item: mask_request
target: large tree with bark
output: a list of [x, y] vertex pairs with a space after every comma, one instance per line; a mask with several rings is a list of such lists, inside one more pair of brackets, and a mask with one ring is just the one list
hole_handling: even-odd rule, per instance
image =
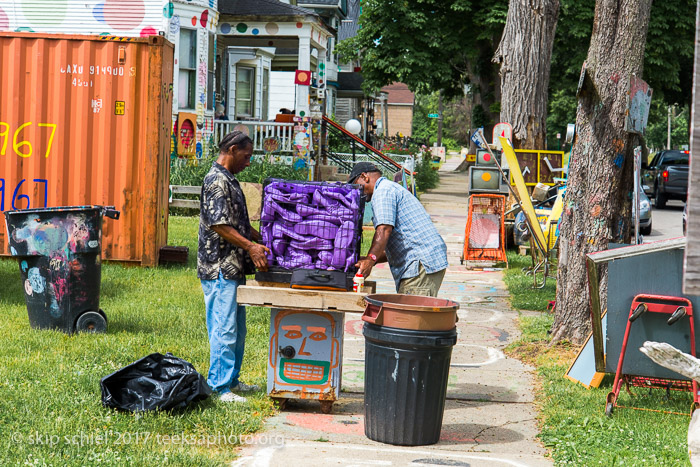
[[515, 148], [526, 149], [546, 149], [546, 120], [551, 58], [558, 16], [559, 0], [510, 0], [508, 13], [503, 35], [493, 61], [500, 64], [501, 88], [501, 121], [510, 123], [513, 128], [513, 144]]
[[[555, 319], [552, 331], [553, 341], [568, 339], [578, 344], [585, 339], [591, 329], [585, 257], [588, 253], [607, 249], [609, 242], [630, 243], [631, 194], [633, 186], [633, 148], [643, 143], [641, 137], [625, 132], [625, 118], [629, 80], [632, 75], [642, 77], [645, 44], [652, 0], [597, 0], [591, 40], [579, 93], [576, 120], [577, 133], [570, 158], [567, 194], [561, 226]], [[607, 275], [603, 274], [601, 289], [601, 301], [605, 304]]]
[[[652, 2], [644, 59], [644, 78], [654, 90], [653, 104], [649, 119], [650, 127], [656, 123], [666, 131], [666, 105], [677, 103], [685, 106], [690, 104], [692, 79], [696, 0], [665, 0]], [[557, 148], [556, 134], [565, 132], [567, 123], [575, 122], [577, 105], [576, 92], [581, 66], [587, 55], [592, 29], [595, 6], [595, 0], [560, 0], [560, 10], [552, 57], [552, 78], [550, 82], [549, 109], [547, 124], [549, 147]], [[647, 135], [647, 145], [651, 146]]]

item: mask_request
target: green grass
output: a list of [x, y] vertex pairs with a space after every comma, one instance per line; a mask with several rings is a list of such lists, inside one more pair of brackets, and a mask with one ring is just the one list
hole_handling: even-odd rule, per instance
[[[532, 276], [523, 273], [523, 268], [530, 268], [532, 264], [531, 256], [521, 256], [514, 250], [507, 251], [508, 267], [504, 274], [504, 280], [511, 297], [511, 304], [514, 309], [524, 310], [545, 311], [550, 300], [555, 300], [556, 288], [556, 268], [551, 268], [549, 277], [543, 289], [537, 289], [533, 287], [534, 282]], [[541, 274], [538, 274], [538, 282], [541, 281]]]
[[[100, 463], [111, 465], [221, 465], [234, 459], [235, 436], [255, 432], [261, 428], [265, 417], [275, 411], [264, 390], [252, 395], [247, 404], [223, 404], [211, 398], [183, 411], [134, 414], [107, 409], [102, 406], [99, 382], [102, 377], [148, 354], [170, 352], [192, 363], [201, 374], [208, 374], [209, 352], [201, 287], [196, 276], [197, 218], [170, 217], [169, 244], [189, 246], [190, 252], [188, 264], [147, 269], [105, 263], [102, 269], [101, 307], [109, 318], [107, 334], [69, 336], [61, 332], [32, 330], [29, 326], [22, 285], [16, 260], [0, 260], [0, 311], [4, 320], [0, 332], [0, 430], [0, 464], [90, 465]], [[248, 333], [242, 375], [245, 381], [265, 386], [270, 312], [264, 308], [248, 308]], [[178, 435], [199, 444], [186, 444], [172, 437]]]
[[[551, 451], [556, 465], [577, 465], [632, 466], [641, 465], [670, 466], [689, 465], [686, 442], [689, 416], [620, 408], [616, 408], [611, 418], [604, 414], [606, 398], [612, 387], [613, 375], [607, 375], [599, 388], [588, 389], [565, 378], [565, 374], [579, 349], [565, 342], [551, 346], [547, 332], [555, 317], [547, 312], [532, 316], [520, 316], [519, 323], [522, 333], [520, 340], [505, 349], [509, 355], [517, 357], [537, 367], [538, 381], [536, 401], [539, 411], [540, 439]], [[665, 400], [663, 391], [632, 388], [633, 398], [622, 389], [618, 401], [619, 405], [676, 412], [689, 413], [692, 400], [690, 393], [673, 392], [670, 400]], [[505, 277], [514, 302], [528, 304], [527, 309], [540, 309], [539, 304], [545, 303], [547, 295], [527, 300], [527, 294], [538, 295], [532, 288], [532, 278], [521, 271], [522, 262], [518, 262], [509, 254], [509, 269]], [[550, 294], [554, 292], [554, 281], [552, 281]]]

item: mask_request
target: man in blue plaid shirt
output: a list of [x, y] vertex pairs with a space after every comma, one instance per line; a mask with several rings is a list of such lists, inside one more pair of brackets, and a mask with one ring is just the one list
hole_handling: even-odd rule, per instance
[[383, 177], [377, 167], [367, 161], [355, 164], [347, 182], [362, 185], [368, 201], [372, 201], [373, 219], [375, 234], [367, 256], [362, 258], [356, 265], [363, 276], [368, 278], [375, 263], [388, 261], [396, 286], [397, 292], [403, 294], [437, 296], [448, 265], [446, 251], [446, 245], [433, 224], [428, 214], [417, 198], [400, 185]]

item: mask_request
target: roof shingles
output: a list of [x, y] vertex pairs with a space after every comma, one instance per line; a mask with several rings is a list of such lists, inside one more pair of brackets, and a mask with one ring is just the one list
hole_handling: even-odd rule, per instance
[[285, 3], [278, 0], [218, 0], [218, 8], [219, 14], [238, 16], [319, 16], [314, 12], [307, 9]]

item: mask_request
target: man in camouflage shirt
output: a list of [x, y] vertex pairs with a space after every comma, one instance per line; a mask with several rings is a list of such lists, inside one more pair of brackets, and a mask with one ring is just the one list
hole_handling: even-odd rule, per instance
[[220, 401], [246, 402], [245, 398], [231, 392], [258, 390], [259, 386], [246, 384], [239, 380], [240, 371], [243, 358], [246, 332], [246, 309], [237, 304], [237, 287], [245, 283], [245, 275], [254, 273], [255, 269], [267, 270], [267, 247], [253, 242], [261, 240], [261, 236], [250, 224], [244, 194], [235, 175], [249, 166], [253, 150], [253, 141], [241, 131], [234, 131], [223, 138], [219, 147], [220, 153], [204, 180], [200, 200], [200, 219], [197, 273], [203, 288], [210, 349], [210, 366], [208, 376], [208, 384], [221, 395]]

